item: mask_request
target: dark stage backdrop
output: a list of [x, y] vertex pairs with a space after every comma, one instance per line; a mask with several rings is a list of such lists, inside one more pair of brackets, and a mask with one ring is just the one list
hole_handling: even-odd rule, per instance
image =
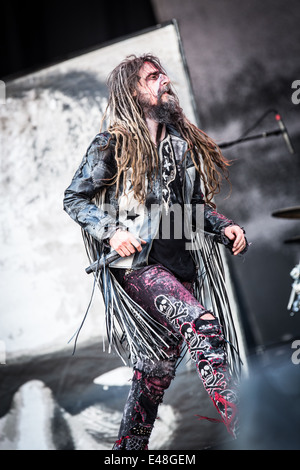
[[23, 73], [29, 70], [44, 67], [52, 63], [77, 55], [81, 52], [93, 47], [98, 47], [107, 41], [119, 40], [119, 38], [156, 25], [156, 20], [150, 0], [131, 0], [125, 1], [115, 0], [113, 6], [108, 2], [101, 0], [87, 0], [82, 4], [67, 0], [63, 2], [56, 0], [49, 2], [37, 2], [29, 0], [25, 3], [21, 0], [13, 0], [3, 3], [1, 10], [2, 27], [0, 33], [1, 40], [0, 45], [1, 54], [0, 75], [1, 80], [9, 75]]
[[[106, 332], [103, 304], [100, 293], [96, 291], [91, 308], [79, 338], [76, 354], [72, 357], [73, 343], [66, 344], [82, 321], [92, 291], [93, 279], [84, 272], [88, 262], [82, 240], [80, 227], [69, 218], [62, 208], [63, 195], [88, 146], [98, 131], [107, 100], [106, 78], [111, 70], [128, 55], [150, 51], [161, 58], [177, 91], [186, 114], [193, 122], [197, 122], [197, 115], [176, 21], [165, 24], [80, 55], [7, 82], [6, 87], [6, 103], [1, 108], [2, 139], [1, 206], [2, 231], [1, 236], [1, 290], [2, 294], [1, 341], [6, 358], [2, 367], [0, 421], [3, 439], [0, 443], [1, 449], [62, 448], [89, 449], [110, 449], [117, 432], [126, 396], [128, 392], [131, 370], [123, 366], [119, 358], [102, 350]], [[202, 415], [216, 415], [216, 411], [203, 389], [193, 367], [184, 359], [174, 384], [160, 410], [160, 417], [151, 441], [151, 449], [174, 448], [203, 448], [223, 439], [224, 428], [219, 426], [217, 432], [208, 420], [201, 427], [203, 434], [193, 433], [193, 427], [200, 427], [193, 410]], [[238, 319], [238, 313], [227, 266], [228, 286], [240, 341], [241, 353], [246, 366], [243, 336]], [[178, 435], [187, 426], [186, 437], [178, 439]], [[184, 385], [188, 376], [190, 384], [188, 390]]]

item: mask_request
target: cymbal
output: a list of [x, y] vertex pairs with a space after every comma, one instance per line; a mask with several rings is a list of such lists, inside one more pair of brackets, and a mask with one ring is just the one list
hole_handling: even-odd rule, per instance
[[291, 207], [275, 211], [272, 214], [273, 217], [285, 218], [292, 219], [300, 219], [300, 206], [294, 206], [296, 207]]
[[284, 241], [284, 243], [300, 243], [300, 236], [297, 236], [293, 237]]

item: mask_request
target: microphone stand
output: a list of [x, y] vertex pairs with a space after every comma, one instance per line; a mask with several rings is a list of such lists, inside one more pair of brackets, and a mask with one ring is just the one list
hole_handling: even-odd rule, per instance
[[243, 142], [256, 139], [265, 138], [271, 136], [278, 135], [282, 134], [282, 131], [278, 129], [273, 131], [265, 132], [251, 136], [241, 138], [231, 141], [222, 143], [217, 146], [221, 148], [226, 148], [242, 142]]
[[[284, 139], [290, 153], [294, 154], [295, 152], [293, 147], [286, 127], [280, 115], [276, 109], [269, 109], [256, 121], [254, 125], [249, 129], [241, 136], [237, 139], [233, 141], [221, 143], [219, 146], [221, 148], [226, 148], [241, 142], [278, 135], [282, 135]], [[274, 131], [264, 132], [260, 134], [255, 135], [246, 137], [249, 133], [261, 123], [265, 118], [270, 113], [274, 114], [277, 122], [279, 126], [279, 129]]]

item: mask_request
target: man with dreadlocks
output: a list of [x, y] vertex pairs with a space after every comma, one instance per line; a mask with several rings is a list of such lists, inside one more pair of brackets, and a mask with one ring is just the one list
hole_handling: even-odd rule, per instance
[[[229, 432], [235, 437], [237, 426], [237, 405], [236, 382], [238, 368], [235, 353], [238, 348], [224, 282], [218, 243], [222, 243], [235, 255], [245, 252], [248, 246], [243, 229], [231, 220], [218, 213], [212, 199], [220, 189], [221, 174], [227, 179], [227, 162], [214, 142], [187, 119], [180, 106], [169, 79], [158, 58], [148, 53], [140, 57], [129, 56], [113, 70], [108, 79], [109, 99], [106, 113], [111, 112], [107, 131], [99, 133], [90, 145], [82, 162], [65, 194], [64, 208], [75, 221], [80, 224], [90, 260], [96, 263], [95, 279], [101, 288], [105, 305], [108, 339], [121, 356], [125, 354], [130, 357], [133, 368], [133, 379], [114, 450], [148, 450], [148, 444], [160, 403], [174, 376], [183, 345], [187, 347], [201, 379]], [[103, 258], [112, 260], [111, 253], [116, 255], [111, 262], [101, 263]]]

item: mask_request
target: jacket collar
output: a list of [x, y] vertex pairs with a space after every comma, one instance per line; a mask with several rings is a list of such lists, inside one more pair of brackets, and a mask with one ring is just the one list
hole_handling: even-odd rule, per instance
[[171, 134], [176, 136], [177, 137], [182, 138], [181, 134], [178, 131], [175, 127], [171, 125], [167, 125], [166, 128], [167, 126], [167, 132]]

